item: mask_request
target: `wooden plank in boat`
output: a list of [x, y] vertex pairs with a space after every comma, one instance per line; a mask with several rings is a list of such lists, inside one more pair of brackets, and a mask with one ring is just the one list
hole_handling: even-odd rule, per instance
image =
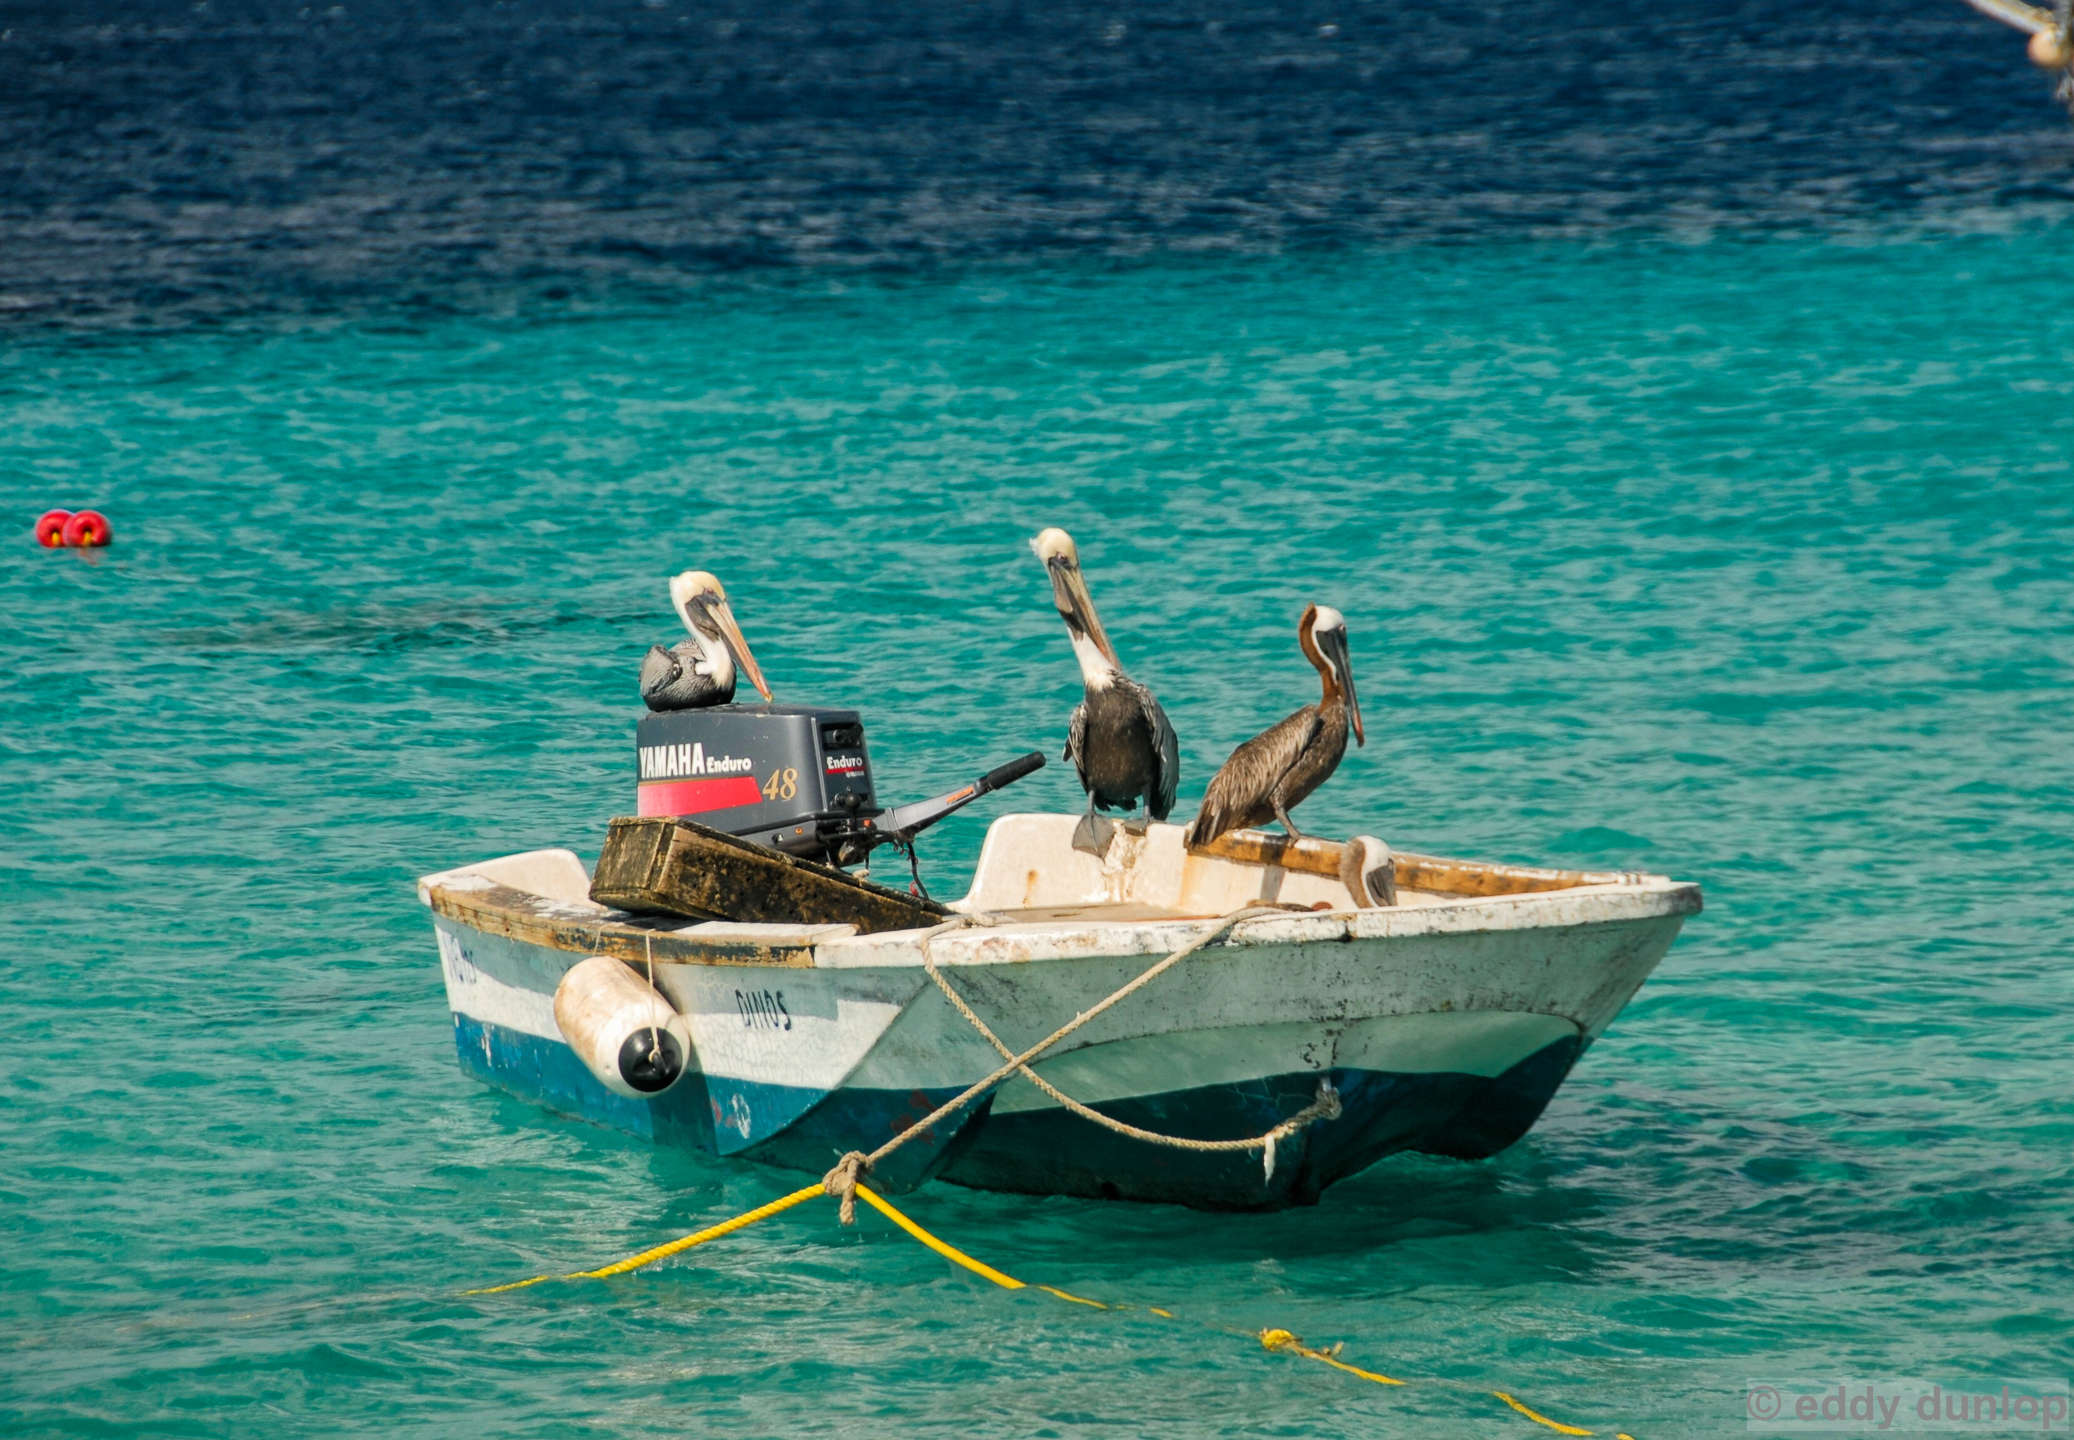
[[1399, 886], [1428, 892], [1473, 897], [1550, 892], [1587, 886], [1636, 883], [1641, 877], [1632, 872], [1596, 872], [1460, 860], [1392, 851]]
[[949, 912], [942, 905], [862, 881], [838, 869], [793, 857], [681, 818], [663, 817], [613, 818], [593, 877], [591, 899], [626, 910], [657, 911], [703, 919], [802, 924], [851, 924], [864, 933], [923, 928], [940, 922]]
[[[1441, 858], [1392, 850], [1396, 881], [1400, 888], [1469, 897], [1548, 892], [1588, 885], [1633, 883], [1638, 877], [1631, 873], [1577, 871]], [[1193, 852], [1241, 863], [1268, 866], [1331, 878], [1339, 877], [1343, 850], [1341, 843], [1308, 837], [1297, 840], [1256, 830], [1241, 830], [1226, 834]]]

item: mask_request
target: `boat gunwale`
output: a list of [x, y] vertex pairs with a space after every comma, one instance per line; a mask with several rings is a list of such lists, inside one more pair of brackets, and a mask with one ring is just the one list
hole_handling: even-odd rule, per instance
[[[773, 926], [793, 933], [763, 941], [692, 936], [679, 932], [703, 923], [676, 916], [649, 917], [563, 900], [482, 878], [468, 884], [467, 866], [419, 881], [419, 898], [433, 914], [478, 931], [577, 955], [608, 955], [627, 962], [814, 969], [816, 944], [853, 929], [847, 926]], [[726, 928], [739, 932], [753, 927], [730, 925]]]
[[[1397, 889], [1462, 898], [1486, 898], [1584, 888], [1664, 882], [1668, 877], [1637, 871], [1593, 871], [1437, 856], [1391, 849], [1390, 858]], [[1342, 874], [1346, 843], [1307, 836], [1292, 837], [1244, 828], [1222, 836], [1189, 852], [1246, 865], [1288, 870], [1336, 879]]]
[[[632, 963], [804, 969], [919, 966], [922, 960], [920, 937], [933, 927], [859, 935], [848, 925], [756, 925], [640, 915], [542, 894], [476, 874], [467, 865], [420, 879], [419, 897], [435, 915], [478, 931], [575, 955], [604, 954]], [[1538, 871], [1521, 880], [1591, 875], [1580, 883], [1483, 895], [1456, 895], [1428, 905], [1325, 910], [1296, 909], [1248, 918], [1214, 944], [1218, 948], [1343, 942], [1614, 923], [1696, 913], [1703, 907], [1699, 885], [1650, 874]], [[976, 965], [1160, 953], [1185, 943], [1215, 916], [1178, 915], [1125, 921], [1057, 918], [1019, 923], [1008, 913], [971, 916], [971, 927], [938, 935], [930, 958], [945, 965]], [[1480, 863], [1436, 860], [1437, 865], [1468, 868]]]

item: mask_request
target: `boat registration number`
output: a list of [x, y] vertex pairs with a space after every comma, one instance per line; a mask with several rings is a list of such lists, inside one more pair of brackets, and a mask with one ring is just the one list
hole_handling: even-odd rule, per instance
[[783, 992], [779, 990], [750, 990], [734, 989], [733, 997], [745, 1029], [766, 1029], [790, 1031], [793, 1027], [793, 1018], [785, 1003]]

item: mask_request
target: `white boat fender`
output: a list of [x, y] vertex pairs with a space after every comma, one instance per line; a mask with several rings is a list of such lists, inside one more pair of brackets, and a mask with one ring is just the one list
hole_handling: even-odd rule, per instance
[[666, 1091], [685, 1071], [694, 1052], [686, 1019], [639, 973], [615, 957], [591, 955], [568, 970], [557, 985], [554, 998], [555, 1021], [565, 1041], [601, 1083], [618, 1095], [633, 1099], [648, 1098]]
[[1373, 836], [1355, 836], [1342, 846], [1341, 872], [1340, 877], [1358, 908], [1387, 907], [1397, 905], [1394, 859], [1387, 844]]

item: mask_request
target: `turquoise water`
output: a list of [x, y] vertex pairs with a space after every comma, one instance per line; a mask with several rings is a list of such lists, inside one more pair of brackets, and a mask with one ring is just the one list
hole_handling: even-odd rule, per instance
[[[1555, 1418], [1647, 1439], [1741, 1433], [1747, 1377], [2064, 1375], [2074, 1363], [2067, 867], [2074, 854], [2074, 441], [2059, 231], [1392, 248], [1313, 255], [719, 281], [669, 301], [452, 315], [409, 308], [158, 332], [17, 334], [0, 355], [0, 493], [5, 499], [0, 825], [5, 957], [0, 1423], [26, 1435], [1547, 1435], [1480, 1392], [1503, 1387]], [[1257, 1218], [927, 1189], [909, 1207], [922, 1222], [1014, 1275], [1177, 1312], [1106, 1314], [984, 1286], [869, 1218], [847, 1233], [818, 1205], [617, 1282], [461, 1299], [462, 1288], [609, 1260], [790, 1190], [794, 1175], [652, 1149], [501, 1097], [459, 1076], [418, 873], [552, 843], [593, 855], [606, 818], [628, 810], [639, 654], [674, 631], [662, 581], [693, 564], [720, 573], [779, 698], [863, 707], [884, 796], [919, 796], [1061, 735], [1078, 682], [1027, 537], [1052, 522], [1074, 530], [1111, 635], [1175, 720], [1187, 807], [1230, 746], [1311, 693], [1292, 629], [1311, 599], [1347, 612], [1369, 736], [1302, 818], [1447, 853], [1656, 869], [1704, 883], [1709, 905], [1524, 1143], [1488, 1163], [1392, 1159], [1303, 1211]], [[119, 543], [100, 555], [34, 551], [28, 525], [50, 504], [105, 508]], [[1245, 1332], [1273, 1324], [1422, 1385], [1394, 1391], [1260, 1349]], [[958, 891], [994, 805], [927, 838], [924, 876]], [[1019, 807], [1078, 808], [1069, 768], [1054, 763], [1011, 794]]]

